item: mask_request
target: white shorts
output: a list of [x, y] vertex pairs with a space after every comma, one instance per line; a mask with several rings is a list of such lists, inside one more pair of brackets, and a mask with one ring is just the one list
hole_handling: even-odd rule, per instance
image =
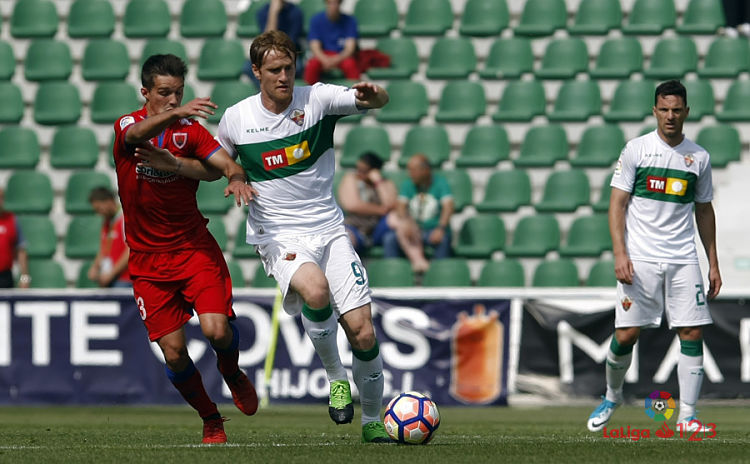
[[617, 287], [618, 300], [616, 305], [615, 328], [632, 327], [658, 327], [661, 323], [662, 315], [666, 309], [667, 320], [670, 329], [676, 327], [694, 327], [711, 324], [712, 320], [705, 295], [704, 286], [699, 264], [677, 264], [636, 261], [632, 261], [634, 269], [633, 283], [629, 285], [618, 282]]
[[298, 293], [290, 289], [290, 283], [293, 276], [302, 264], [312, 262], [321, 268], [327, 278], [329, 285], [331, 307], [338, 320], [342, 314], [371, 302], [370, 292], [366, 272], [359, 257], [355, 251], [343, 226], [337, 233], [326, 235], [284, 236], [263, 244], [256, 245], [256, 249], [261, 258], [266, 274], [275, 278], [282, 292], [284, 310], [291, 315], [297, 315], [301, 310], [304, 302]]

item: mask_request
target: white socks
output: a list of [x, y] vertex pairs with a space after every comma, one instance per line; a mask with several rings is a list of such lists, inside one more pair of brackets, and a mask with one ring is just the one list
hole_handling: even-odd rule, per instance
[[362, 424], [381, 420], [380, 413], [384, 388], [383, 367], [382, 359], [379, 353], [379, 347], [376, 340], [375, 345], [369, 350], [365, 351], [353, 350], [353, 363], [352, 368], [354, 381], [358, 388], [360, 396], [360, 400], [362, 411]]

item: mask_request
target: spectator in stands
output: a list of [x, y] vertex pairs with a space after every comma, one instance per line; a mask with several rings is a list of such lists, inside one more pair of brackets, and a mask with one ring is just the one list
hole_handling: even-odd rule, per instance
[[370, 246], [382, 244], [383, 236], [388, 229], [386, 222], [387, 214], [394, 208], [398, 194], [398, 190], [392, 181], [383, 177], [381, 171], [383, 162], [375, 153], [367, 152], [361, 155], [356, 164], [355, 171], [346, 173], [341, 180], [338, 189], [338, 197], [340, 205], [345, 214], [344, 224], [356, 251], [361, 254]]
[[424, 245], [433, 248], [433, 258], [440, 259], [449, 257], [451, 252], [451, 238], [450, 219], [454, 211], [454, 201], [450, 187], [446, 179], [432, 173], [428, 158], [423, 154], [415, 154], [409, 160], [407, 166], [409, 177], [401, 186], [395, 211], [389, 221], [390, 229], [383, 238], [385, 257], [399, 257], [402, 252], [408, 257], [415, 272], [422, 273], [430, 267], [424, 253]]
[[89, 193], [89, 200], [95, 212], [103, 218], [100, 240], [100, 248], [88, 272], [88, 278], [102, 287], [132, 287], [127, 268], [128, 264], [129, 248], [125, 241], [124, 226], [124, 217], [121, 209], [115, 198], [115, 194], [109, 189], [105, 187], [96, 187]]
[[308, 61], [304, 73], [304, 80], [311, 85], [319, 81], [323, 72], [338, 68], [343, 71], [345, 78], [358, 81], [360, 77], [360, 70], [355, 57], [357, 49], [358, 29], [356, 20], [353, 16], [342, 14], [340, 10], [341, 0], [326, 0], [326, 9], [312, 17], [309, 28], [308, 43], [313, 55]]
[[26, 246], [19, 222], [14, 214], [4, 209], [4, 202], [5, 194], [4, 190], [0, 187], [0, 288], [14, 288], [14, 282], [12, 269], [14, 263], [17, 259], [20, 270], [20, 275], [18, 284], [20, 288], [29, 288], [31, 281], [31, 277], [29, 273], [28, 260], [28, 255], [26, 251]]
[[746, 37], [750, 37], [750, 5], [747, 0], [722, 0], [726, 22], [726, 26], [724, 30], [725, 35], [729, 37], [735, 38], [741, 35]]

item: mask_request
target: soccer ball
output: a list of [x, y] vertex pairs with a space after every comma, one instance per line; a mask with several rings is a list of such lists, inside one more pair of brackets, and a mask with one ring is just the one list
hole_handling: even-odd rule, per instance
[[392, 439], [402, 444], [427, 444], [433, 437], [440, 424], [440, 415], [436, 404], [429, 398], [423, 394], [414, 391], [410, 391], [399, 394], [390, 401], [386, 409], [384, 417], [384, 424], [387, 432]]

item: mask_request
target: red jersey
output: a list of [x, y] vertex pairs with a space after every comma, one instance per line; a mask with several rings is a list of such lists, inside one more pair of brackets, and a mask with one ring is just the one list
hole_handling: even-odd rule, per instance
[[[115, 139], [113, 153], [117, 175], [119, 192], [125, 220], [125, 237], [131, 250], [146, 252], [163, 252], [181, 249], [207, 247], [206, 239], [209, 234], [206, 225], [207, 221], [198, 210], [196, 196], [199, 181], [148, 167], [137, 167], [138, 159], [134, 156], [136, 145], [125, 144], [125, 135], [130, 126], [148, 117], [145, 105], [142, 109], [121, 117], [114, 123]], [[219, 144], [205, 128], [194, 120], [183, 118], [171, 124], [158, 136], [151, 139], [153, 145], [167, 149], [176, 157], [207, 159], [220, 148]]]
[[[124, 216], [121, 212], [110, 221], [103, 222], [100, 237], [100, 247], [103, 259], [102, 268], [108, 271], [120, 258], [126, 250], [126, 245], [124, 229]], [[127, 268], [116, 278], [119, 280], [130, 280]]]
[[0, 215], [0, 271], [6, 271], [11, 269], [13, 265], [16, 249], [20, 244], [21, 239], [15, 215], [10, 212], [2, 212]]

